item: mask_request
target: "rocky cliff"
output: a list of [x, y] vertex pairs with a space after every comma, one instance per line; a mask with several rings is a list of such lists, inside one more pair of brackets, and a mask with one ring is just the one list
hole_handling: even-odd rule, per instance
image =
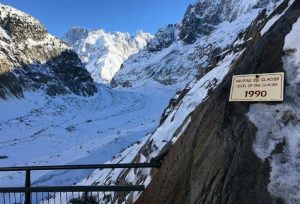
[[47, 33], [46, 29], [34, 18], [27, 14], [5, 5], [0, 4], [0, 93], [0, 97], [5, 98], [11, 95], [21, 97], [26, 90], [32, 90], [36, 91], [41, 90], [52, 96], [62, 94], [73, 93], [79, 95], [93, 95], [97, 90], [89, 74], [86, 70], [76, 54], [67, 47], [62, 41]]
[[[153, 133], [116, 155], [110, 162], [114, 163], [123, 162], [150, 162], [152, 158], [157, 158], [162, 161], [162, 167], [158, 170], [139, 169], [131, 170], [97, 170], [80, 184], [116, 184], [141, 184], [148, 185], [147, 189], [142, 194], [136, 193], [118, 193], [114, 194], [106, 193], [102, 195], [104, 202], [123, 203], [179, 203], [299, 203], [299, 119], [299, 38], [297, 34], [299, 30], [300, 2], [292, 0], [279, 1], [275, 8], [272, 1], [260, 1], [242, 14], [228, 19], [208, 34], [211, 41], [218, 43], [219, 50], [209, 49], [205, 46], [207, 41], [204, 33], [197, 35], [198, 49], [202, 48], [211, 57], [206, 59], [208, 64], [199, 75], [172, 99], [161, 120], [161, 124]], [[238, 74], [265, 73], [283, 71], [287, 73], [285, 103], [228, 103], [232, 75]], [[166, 36], [167, 41], [171, 42], [174, 25], [170, 25], [165, 29], [159, 31], [160, 36]], [[164, 62], [158, 50], [164, 50], [168, 43], [160, 47], [154, 46], [154, 55]], [[176, 59], [170, 58], [169, 63], [177, 63]], [[236, 35], [232, 30], [241, 30]], [[190, 47], [194, 45], [186, 44], [182, 47]], [[143, 51], [137, 55], [147, 55]], [[267, 9], [259, 9], [261, 5]]]
[[[300, 27], [300, 1], [285, 1], [281, 6], [266, 18], [259, 18], [243, 35], [243, 41], [250, 32], [252, 40], [245, 44], [245, 50], [230, 64], [228, 73], [217, 88], [209, 94], [208, 98], [196, 107], [189, 116], [190, 121], [175, 144], [171, 146], [161, 168], [154, 176], [148, 188], [140, 197], [136, 203], [285, 203], [299, 203], [299, 174], [299, 98], [297, 91], [299, 75], [299, 38], [297, 34]], [[278, 72], [283, 71], [287, 73], [285, 102], [281, 103], [252, 104], [246, 103], [228, 103], [232, 75], [237, 74], [262, 73]], [[263, 29], [268, 30], [263, 34], [259, 31]], [[270, 26], [269, 21], [275, 23]]]
[[115, 74], [120, 68], [122, 64], [127, 58], [143, 49], [151, 39], [153, 37], [150, 33], [139, 32], [134, 36], [132, 36], [128, 33], [115, 32], [115, 33], [106, 32], [103, 30], [88, 30], [83, 28], [75, 27], [66, 33], [63, 39], [67, 44], [71, 46], [85, 64], [88, 71], [89, 71], [95, 82], [102, 83], [109, 83]]

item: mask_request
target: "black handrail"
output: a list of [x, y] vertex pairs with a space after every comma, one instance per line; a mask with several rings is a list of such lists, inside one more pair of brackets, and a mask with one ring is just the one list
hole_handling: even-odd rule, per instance
[[7, 171], [25, 171], [30, 170], [30, 171], [34, 170], [35, 171], [54, 170], [73, 170], [92, 169], [103, 169], [107, 168], [111, 169], [120, 168], [158, 168], [161, 166], [161, 162], [151, 161], [151, 163], [130, 163], [110, 164], [99, 164], [79, 165], [63, 165], [43, 166], [26, 166], [6, 167], [0, 167], [0, 172]]
[[94, 191], [98, 192], [113, 191], [143, 191], [145, 187], [142, 185], [132, 185], [126, 186], [122, 185], [110, 186], [51, 186], [31, 187], [31, 171], [59, 170], [71, 170], [94, 169], [103, 169], [107, 168], [111, 169], [122, 168], [160, 168], [161, 162], [157, 160], [152, 159], [150, 163], [132, 163], [110, 164], [100, 164], [78, 165], [64, 165], [42, 166], [27, 166], [5, 167], [0, 167], [0, 172], [15, 171], [25, 171], [25, 187], [0, 187], [0, 193], [25, 193], [25, 204], [31, 204], [31, 193], [44, 192], [89, 192]]
[[28, 187], [29, 188], [23, 187], [15, 187], [1, 188], [0, 186], [0, 192], [5, 193], [14, 192], [18, 193], [35, 192], [86, 192], [93, 191], [97, 192], [114, 191], [142, 191], [146, 188], [142, 185], [135, 185], [129, 186], [123, 185], [119, 185], [117, 186], [54, 186]]

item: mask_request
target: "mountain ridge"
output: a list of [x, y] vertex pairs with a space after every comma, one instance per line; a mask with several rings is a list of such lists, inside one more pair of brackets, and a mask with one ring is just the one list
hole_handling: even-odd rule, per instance
[[0, 4], [0, 39], [1, 46], [0, 55], [0, 97], [5, 98], [9, 96], [13, 96], [22, 97], [24, 91], [29, 90], [35, 91], [42, 90], [50, 96], [72, 93], [79, 95], [89, 96], [94, 94], [97, 90], [90, 76], [79, 59], [76, 53], [70, 50], [69, 47], [60, 40], [48, 33], [44, 26], [42, 26], [38, 20], [27, 14], [11, 7]]
[[108, 84], [116, 73], [118, 72], [123, 62], [132, 55], [143, 49], [152, 38], [151, 34], [140, 31], [135, 35], [130, 35], [129, 33], [115, 32], [107, 32], [102, 29], [88, 29], [77, 27], [73, 27], [64, 35], [63, 40], [76, 51], [81, 59], [85, 64], [87, 69], [91, 74], [95, 82]]
[[[233, 43], [236, 37], [245, 27], [242, 23], [252, 21], [258, 13], [254, 13], [263, 9], [272, 10], [274, 6], [281, 0], [271, 1], [262, 0], [258, 1], [254, 0], [248, 1], [226, 0], [216, 0], [212, 1], [206, 0], [200, 0], [194, 4], [190, 5], [184, 15], [183, 20], [176, 24], [170, 24], [158, 30], [155, 36], [149, 43], [145, 49], [134, 55], [123, 63], [122, 67], [113, 78], [111, 83], [113, 87], [121, 86], [126, 87], [138, 86], [151, 81], [155, 81], [167, 85], [174, 85], [179, 84], [182, 88], [193, 79], [198, 78], [206, 72], [205, 68], [210, 66], [209, 62], [214, 60], [213, 57], [222, 54], [222, 50]], [[238, 23], [237, 18], [242, 18]]]

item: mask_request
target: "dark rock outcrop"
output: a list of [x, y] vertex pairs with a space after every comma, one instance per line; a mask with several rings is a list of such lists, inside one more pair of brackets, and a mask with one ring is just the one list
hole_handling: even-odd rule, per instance
[[172, 24], [169, 24], [169, 25], [158, 30], [158, 31], [155, 35], [155, 36], [149, 43], [147, 47], [147, 49], [151, 52], [159, 51], [170, 46], [172, 43], [176, 41], [176, 37], [175, 33], [176, 29], [176, 25]]
[[250, 103], [228, 103], [232, 75], [237, 74], [263, 73], [283, 71], [282, 57], [284, 54], [283, 49], [285, 37], [291, 30], [293, 25], [300, 16], [300, 2], [296, 1], [289, 9], [270, 29], [262, 38], [257, 32], [251, 43], [249, 42], [243, 55], [232, 64], [230, 72], [219, 86], [211, 93], [210, 97], [193, 112], [191, 122], [181, 137], [170, 149], [160, 169], [155, 175], [147, 189], [142, 194], [136, 203], [211, 203], [265, 203], [282, 203], [282, 199], [272, 197], [267, 189], [269, 178], [270, 166], [268, 160], [262, 161], [254, 154], [252, 146], [256, 133], [256, 127], [248, 120], [247, 114]]

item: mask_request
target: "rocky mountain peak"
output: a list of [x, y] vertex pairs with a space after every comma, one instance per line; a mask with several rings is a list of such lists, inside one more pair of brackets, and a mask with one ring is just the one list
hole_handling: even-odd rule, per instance
[[149, 79], [166, 85], [176, 85], [185, 84], [201, 76], [209, 69], [210, 65], [217, 61], [218, 56], [226, 46], [230, 46], [236, 38], [238, 33], [242, 31], [248, 25], [247, 22], [251, 22], [262, 10], [271, 11], [281, 2], [277, 0], [205, 0], [199, 0], [188, 7], [181, 22], [176, 24], [170, 24], [160, 29], [149, 43], [147, 47], [123, 62], [122, 69], [118, 71], [111, 81], [112, 86], [121, 86], [125, 87], [136, 86], [146, 83], [148, 83]]
[[74, 49], [86, 66], [88, 71], [90, 72], [95, 82], [104, 83], [109, 83], [117, 71], [120, 69], [121, 65], [127, 58], [141, 50], [145, 47], [153, 36], [150, 34], [139, 31], [136, 35], [132, 36], [128, 33], [116, 32], [107, 32], [102, 29], [94, 30], [88, 30], [84, 28], [80, 28], [72, 28], [63, 38], [64, 41]]
[[159, 51], [170, 46], [176, 39], [176, 25], [174, 24], [169, 24], [168, 26], [161, 28], [158, 31], [155, 35], [155, 36], [150, 42], [147, 47], [148, 50], [152, 52]]
[[180, 39], [187, 43], [195, 43], [197, 36], [209, 35], [216, 27], [216, 26], [222, 22], [227, 21], [231, 22], [237, 19], [238, 17], [254, 8], [266, 8], [272, 1], [275, 5], [279, 0], [231, 0], [199, 0], [194, 4], [189, 6], [180, 25], [179, 34]]
[[41, 25], [39, 21], [35, 19], [31, 16], [23, 12], [17, 10], [11, 7], [1, 4], [0, 5], [0, 17], [1, 25], [0, 25], [6, 32], [10, 37], [18, 41], [21, 41], [30, 38], [34, 40], [40, 40], [44, 38], [46, 36], [47, 32], [44, 26]]
[[0, 42], [1, 46], [0, 53], [0, 97], [4, 98], [9, 95], [22, 96], [24, 90], [43, 90], [50, 95], [73, 93], [80, 95], [91, 95], [97, 90], [89, 74], [86, 70], [76, 54], [70, 50], [68, 46], [60, 40], [49, 34], [39, 21], [27, 14], [11, 7], [0, 4]]
[[69, 45], [73, 45], [74, 44], [81, 39], [86, 38], [88, 34], [89, 30], [85, 28], [77, 27], [72, 27], [64, 36], [64, 38], [63, 38], [65, 42]]

